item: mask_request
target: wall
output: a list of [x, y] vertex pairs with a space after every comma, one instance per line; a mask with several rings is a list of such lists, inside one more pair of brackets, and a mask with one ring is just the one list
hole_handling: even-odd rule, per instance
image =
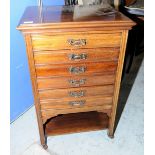
[[[16, 27], [24, 11], [27, 6], [36, 5], [38, 1], [36, 0], [21, 0], [23, 1], [15, 0], [11, 0], [10, 3], [10, 19], [11, 17], [10, 24], [10, 32], [11, 30], [10, 38], [10, 42], [11, 46], [10, 53], [10, 80], [11, 84], [10, 89], [10, 110], [11, 108], [10, 115], [10, 120], [12, 121], [19, 117], [19, 116], [32, 106], [34, 102], [33, 99], [32, 89], [31, 84], [29, 72], [28, 68], [28, 64], [26, 54], [24, 40], [22, 35], [18, 30], [17, 32]], [[60, 5], [64, 4], [64, 0], [43, 0], [45, 6], [46, 5]]]

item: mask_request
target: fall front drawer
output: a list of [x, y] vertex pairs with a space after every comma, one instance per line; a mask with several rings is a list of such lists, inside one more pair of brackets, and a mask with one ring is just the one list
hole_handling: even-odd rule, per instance
[[91, 76], [77, 76], [71, 77], [73, 76], [66, 77], [62, 77], [46, 78], [37, 78], [38, 89], [40, 90], [43, 89], [52, 89], [63, 88], [78, 87], [83, 86], [81, 87], [88, 86], [97, 86], [101, 85], [114, 84], [115, 80], [115, 74], [112, 74], [110, 75]]
[[47, 50], [56, 50], [65, 49], [84, 48], [89, 48], [108, 47], [118, 47], [120, 46], [121, 38], [121, 33], [107, 33], [107, 34], [102, 32], [94, 33], [86, 33], [82, 32], [78, 33], [74, 34], [48, 35], [42, 34], [44, 35], [34, 34], [32, 36], [32, 43], [33, 49], [34, 51]]
[[39, 93], [39, 97], [41, 100], [46, 99], [57, 99], [68, 98], [72, 99], [85, 97], [92, 96], [97, 96], [101, 95], [105, 96], [110, 95], [112, 96], [113, 95], [114, 87], [113, 85], [106, 85], [104, 86], [85, 87], [76, 88], [64, 89], [60, 89], [40, 90]]
[[105, 62], [87, 63], [83, 63], [69, 64], [65, 64], [47, 65], [36, 65], [36, 72], [38, 77], [46, 77], [59, 76], [63, 76], [80, 75], [90, 75], [96, 73], [100, 74], [105, 73], [115, 73], [117, 66], [117, 61], [112, 61], [114, 62]]
[[118, 60], [119, 50], [119, 48], [98, 48], [94, 49], [79, 49], [69, 50], [51, 51], [40, 51], [34, 52], [34, 56], [35, 64], [52, 64], [69, 63], [86, 62], [103, 61], [114, 61]]
[[57, 99], [43, 100], [40, 101], [41, 109], [42, 110], [59, 109], [78, 108], [82, 108], [87, 107], [108, 105], [112, 105], [112, 96], [104, 96], [106, 97], [100, 96], [95, 96], [93, 97], [83, 97], [82, 99], [78, 98], [74, 99], [70, 99], [66, 98], [62, 100]]

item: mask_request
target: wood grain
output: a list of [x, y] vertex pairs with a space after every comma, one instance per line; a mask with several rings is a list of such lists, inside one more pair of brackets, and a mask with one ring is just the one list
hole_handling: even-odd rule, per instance
[[46, 145], [45, 133], [44, 132], [43, 122], [41, 114], [41, 112], [38, 95], [38, 90], [37, 85], [35, 68], [34, 63], [33, 53], [32, 50], [31, 37], [30, 35], [26, 35], [24, 36], [27, 50], [27, 53], [29, 65], [30, 72], [32, 85], [34, 97], [35, 107], [37, 116], [39, 131], [41, 144], [44, 146]]
[[126, 46], [128, 34], [128, 31], [124, 31], [122, 33], [122, 37], [121, 50], [120, 52], [118, 64], [116, 76], [114, 92], [113, 100], [113, 104], [111, 116], [109, 120], [109, 129], [108, 133], [110, 137], [113, 137], [114, 135], [114, 130], [115, 130], [114, 128], [115, 124], [116, 112], [118, 103], [118, 99], [120, 87], [122, 72], [124, 59]]
[[82, 99], [83, 97], [92, 96], [92, 97], [94, 96], [103, 95], [101, 96], [113, 95], [114, 87], [113, 85], [104, 85], [106, 86], [101, 86], [87, 87], [73, 88], [65, 89], [61, 89], [47, 90], [43, 90], [39, 91], [39, 97], [41, 100], [44, 99], [60, 99], [64, 98], [73, 99], [73, 100], [77, 98], [76, 97], [72, 97], [70, 94], [70, 92], [77, 92], [78, 95], [80, 92], [84, 92], [84, 96], [82, 97], [78, 97]]
[[[73, 11], [66, 12], [64, 6], [45, 6], [41, 12], [40, 7], [28, 7], [25, 11], [17, 28], [19, 30], [24, 34], [26, 45], [30, 71], [33, 90], [38, 123], [41, 143], [44, 148], [47, 148], [47, 136], [51, 135], [84, 131], [95, 130], [107, 128], [111, 137], [114, 135], [114, 128], [119, 91], [124, 58], [128, 31], [135, 23], [119, 12], [109, 16], [99, 16], [95, 14], [76, 19]], [[86, 54], [85, 59], [72, 60], [67, 56], [70, 54], [74, 54], [79, 57], [80, 54]], [[67, 80], [74, 80], [73, 83], [80, 83], [80, 85], [73, 86]], [[68, 39], [74, 39], [73, 42], [68, 43]], [[79, 42], [79, 39], [84, 39], [84, 42]], [[68, 8], [71, 10], [77, 9], [73, 7]]]
[[[99, 16], [96, 14], [88, 16], [85, 16], [85, 18], [81, 18], [77, 19], [74, 18], [74, 12], [70, 11], [66, 13], [63, 8], [65, 7], [63, 6], [44, 6], [42, 10], [42, 12], [40, 12], [40, 8], [36, 6], [29, 6], [31, 7], [27, 7], [21, 19], [17, 28], [18, 30], [22, 30], [22, 32], [27, 33], [38, 33], [38, 30], [43, 30], [45, 33], [45, 30], [56, 32], [68, 31], [69, 32], [73, 30], [74, 29], [80, 29], [87, 32], [91, 27], [92, 30], [99, 29], [112, 30], [116, 30], [131, 29], [131, 28], [134, 24], [134, 22], [130, 20], [130, 19], [119, 12], [110, 16]], [[27, 23], [30, 22], [32, 23]]]
[[[71, 88], [78, 87], [83, 86], [81, 87], [90, 86], [97, 86], [101, 85], [114, 84], [115, 80], [115, 74], [112, 74], [108, 75], [93, 76], [87, 75], [89, 76], [76, 76], [72, 77], [74, 76], [63, 77], [49, 78], [38, 78], [37, 80], [38, 88], [39, 90], [46, 89], [50, 89], [67, 88]], [[71, 81], [75, 81], [74, 84], [72, 83], [71, 82]], [[82, 81], [83, 79], [84, 83], [80, 82], [81, 81]]]
[[[36, 65], [36, 72], [38, 77], [52, 77], [57, 76], [55, 77], [62, 76], [67, 76], [84, 75], [92, 75], [97, 73], [100, 74], [104, 73], [104, 72], [108, 74], [109, 73], [115, 73], [117, 66], [117, 62], [113, 61], [114, 62], [106, 62], [88, 63], [84, 63], [68, 64], [64, 64], [48, 65]], [[85, 68], [85, 71], [77, 74], [75, 73], [71, 73], [69, 70], [71, 67], [82, 68], [80, 67]]]
[[[68, 49], [85, 48], [90, 48], [107, 47], [119, 47], [121, 38], [121, 34], [120, 33], [110, 34], [112, 33], [106, 34], [102, 34], [102, 31], [101, 34], [89, 34], [81, 32], [80, 34], [64, 34], [63, 36], [61, 35], [32, 35], [32, 38], [33, 50], [51, 50]], [[86, 41], [86, 45], [80, 46], [80, 44], [77, 48], [77, 46], [70, 45], [68, 42], [69, 39], [79, 40], [80, 39], [85, 39]]]
[[55, 135], [66, 134], [78, 132], [91, 131], [107, 129], [108, 125], [108, 117], [106, 114], [94, 112], [88, 112], [90, 113], [86, 113], [70, 114], [58, 116], [50, 121], [47, 125], [46, 127], [46, 131], [47, 135]]
[[[85, 62], [108, 61], [114, 61], [118, 60], [119, 52], [119, 48], [97, 48], [93, 49], [80, 49], [68, 50], [50, 51], [38, 51], [34, 52], [34, 56], [35, 64], [59, 64], [70, 63]], [[72, 54], [73, 56], [73, 54], [79, 56], [82, 54], [85, 54], [87, 56], [86, 59], [70, 59], [70, 55]]]
[[44, 123], [49, 119], [53, 117], [57, 116], [61, 114], [67, 114], [76, 113], [76, 114], [80, 112], [87, 112], [96, 111], [104, 113], [111, 113], [111, 111], [112, 105], [104, 105], [102, 106], [97, 106], [93, 107], [89, 106], [91, 107], [76, 108], [72, 109], [74, 108], [67, 109], [63, 109], [55, 110], [57, 109], [43, 110], [41, 111], [42, 115], [42, 118]]
[[[84, 97], [81, 99], [82, 98], [70, 99], [66, 98], [61, 100], [57, 99], [43, 100], [40, 101], [41, 109], [41, 110], [56, 109], [56, 110], [61, 109], [65, 109], [74, 108], [72, 109], [78, 108], [98, 106], [107, 105], [112, 105], [112, 96], [104, 96], [106, 97], [100, 96], [96, 96], [92, 97]], [[79, 104], [73, 105], [71, 105], [70, 102], [75, 102], [75, 101], [77, 102], [84, 101], [86, 102], [82, 105], [77, 105]]]

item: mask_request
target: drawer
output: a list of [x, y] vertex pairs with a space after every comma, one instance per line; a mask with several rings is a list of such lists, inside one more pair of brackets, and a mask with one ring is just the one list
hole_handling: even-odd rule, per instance
[[61, 100], [59, 99], [43, 100], [40, 102], [41, 108], [41, 110], [58, 109], [64, 109], [68, 108], [66, 109], [73, 108], [80, 108], [87, 107], [108, 105], [112, 105], [112, 96], [106, 96], [104, 97], [100, 96], [97, 96], [93, 97], [85, 97], [81, 99], [77, 98], [78, 99], [67, 99], [69, 98]]
[[109, 75], [93, 76], [77, 76], [71, 77], [73, 76], [67, 77], [63, 77], [47, 78], [39, 78], [37, 79], [38, 89], [49, 89], [66, 88], [76, 87], [85, 86], [97, 86], [101, 85], [114, 84], [115, 78], [115, 74], [111, 74], [113, 75]]
[[36, 65], [36, 72], [38, 77], [44, 77], [61, 76], [65, 76], [82, 75], [88, 75], [96, 73], [100, 74], [105, 73], [115, 73], [117, 66], [117, 62], [98, 62], [96, 63], [82, 63], [70, 64], [66, 64], [48, 65]]
[[69, 50], [51, 51], [44, 51], [34, 52], [34, 59], [36, 64], [52, 64], [69, 63], [85, 62], [102, 61], [114, 61], [118, 60], [119, 50], [119, 48], [99, 48], [95, 49], [79, 49]]
[[107, 95], [111, 96], [113, 95], [114, 87], [113, 85], [106, 85], [104, 86], [85, 87], [75, 88], [64, 89], [60, 89], [40, 90], [39, 92], [39, 96], [41, 100], [48, 99], [57, 99], [64, 98], [73, 99], [86, 97], [91, 96], [101, 96], [99, 95], [107, 96]]
[[47, 50], [53, 50], [68, 49], [85, 48], [89, 48], [108, 47], [118, 47], [120, 46], [121, 38], [121, 33], [99, 33], [86, 33], [80, 32], [82, 33], [73, 34], [53, 35], [37, 34], [33, 34], [32, 37], [32, 43], [33, 49], [34, 51]]

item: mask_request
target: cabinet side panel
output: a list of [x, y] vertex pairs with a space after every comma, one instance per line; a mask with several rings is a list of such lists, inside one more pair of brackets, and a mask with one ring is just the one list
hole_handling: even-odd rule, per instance
[[121, 42], [120, 51], [118, 62], [117, 70], [116, 72], [116, 76], [114, 90], [113, 103], [111, 116], [109, 120], [109, 133], [108, 133], [110, 137], [113, 137], [114, 133], [115, 120], [117, 107], [118, 101], [118, 99], [120, 88], [121, 79], [122, 75], [122, 71], [123, 67], [124, 59], [126, 48], [127, 39], [128, 35], [128, 31], [127, 30], [123, 30], [125, 31], [122, 31], [122, 38]]
[[36, 80], [36, 74], [34, 62], [34, 58], [32, 50], [32, 48], [31, 35], [29, 34], [27, 34], [23, 37], [25, 38], [26, 46], [28, 60], [30, 73], [31, 77], [32, 86], [33, 90], [34, 98], [35, 106], [37, 117], [39, 130], [40, 136], [40, 140], [42, 145], [45, 145], [45, 138], [43, 124], [41, 116], [40, 107], [38, 95], [38, 92]]

